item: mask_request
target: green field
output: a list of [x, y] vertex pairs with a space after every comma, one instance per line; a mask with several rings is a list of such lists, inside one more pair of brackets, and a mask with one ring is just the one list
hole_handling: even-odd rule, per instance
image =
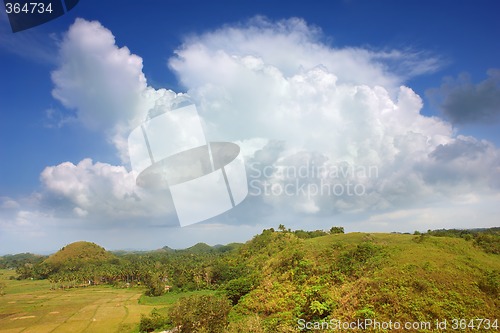
[[187, 295], [192, 293], [172, 293], [156, 298], [141, 296], [145, 290], [141, 288], [120, 289], [107, 286], [99, 286], [61, 290], [50, 290], [50, 283], [46, 280], [10, 280], [9, 277], [16, 274], [11, 270], [0, 270], [0, 281], [6, 284], [5, 295], [0, 297], [0, 333], [45, 333], [52, 332], [56, 333], [69, 332], [73, 333], [84, 332], [137, 332], [141, 314], [149, 314], [154, 307], [161, 308], [173, 303], [182, 295]]

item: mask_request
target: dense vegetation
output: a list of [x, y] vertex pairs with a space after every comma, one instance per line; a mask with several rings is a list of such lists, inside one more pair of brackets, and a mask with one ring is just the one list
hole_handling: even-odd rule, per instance
[[483, 229], [451, 229], [429, 230], [425, 235], [440, 237], [451, 237], [462, 238], [468, 241], [473, 240], [473, 242], [476, 246], [480, 247], [485, 251], [489, 253], [500, 254], [500, 243], [499, 239], [500, 235], [500, 226], [495, 228]]
[[24, 264], [29, 264], [33, 265], [41, 262], [47, 258], [46, 256], [37, 255], [29, 253], [20, 253], [20, 254], [0, 256], [0, 269], [14, 269], [26, 265]]
[[198, 244], [186, 250], [173, 250], [166, 247], [157, 251], [136, 253], [118, 252], [111, 254], [95, 244], [83, 242], [72, 244], [47, 259], [33, 263], [21, 261], [17, 269], [19, 278], [49, 279], [53, 288], [77, 287], [92, 284], [110, 284], [122, 287], [146, 286], [145, 291], [151, 301], [168, 291], [172, 293], [196, 290], [212, 290], [211, 292], [181, 297], [173, 304], [161, 305], [148, 316], [143, 316], [140, 325], [141, 331], [150, 331], [177, 326], [180, 332], [289, 332], [298, 330], [298, 322], [327, 323], [336, 320], [347, 322], [369, 319], [381, 321], [422, 322], [458, 318], [470, 319], [479, 318], [500, 319], [500, 260], [498, 249], [500, 242], [500, 228], [469, 230], [438, 230], [411, 234], [375, 234], [357, 233], [343, 234], [343, 227], [334, 227], [327, 231], [293, 231], [281, 225], [278, 230], [267, 229], [245, 244], [234, 244], [211, 247], [205, 244]]

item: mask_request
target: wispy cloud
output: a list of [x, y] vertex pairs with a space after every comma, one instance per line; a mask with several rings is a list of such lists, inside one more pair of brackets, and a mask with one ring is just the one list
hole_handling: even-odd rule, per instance
[[31, 61], [39, 63], [53, 64], [57, 64], [57, 42], [55, 36], [50, 34], [44, 33], [37, 29], [31, 29], [16, 33], [12, 33], [6, 13], [2, 10], [0, 13], [0, 51], [11, 53]]

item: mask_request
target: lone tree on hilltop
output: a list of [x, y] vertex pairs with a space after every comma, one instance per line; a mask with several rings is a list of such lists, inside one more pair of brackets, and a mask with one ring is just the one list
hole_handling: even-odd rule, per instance
[[344, 227], [341, 227], [335, 226], [330, 228], [330, 234], [342, 234], [346, 233], [344, 231]]

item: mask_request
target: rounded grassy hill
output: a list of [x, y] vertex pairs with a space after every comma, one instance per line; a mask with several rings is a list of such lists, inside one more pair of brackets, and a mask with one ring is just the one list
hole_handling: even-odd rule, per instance
[[115, 258], [113, 254], [107, 251], [102, 247], [92, 242], [78, 241], [65, 246], [45, 260], [44, 262], [51, 265], [62, 265], [69, 262], [82, 262], [89, 263], [106, 262]]

